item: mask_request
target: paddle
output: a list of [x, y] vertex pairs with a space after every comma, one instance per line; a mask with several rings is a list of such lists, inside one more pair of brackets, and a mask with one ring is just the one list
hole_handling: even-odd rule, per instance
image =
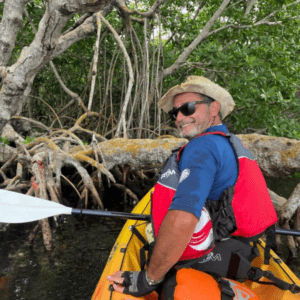
[[70, 215], [74, 214], [91, 215], [103, 217], [115, 217], [128, 219], [151, 221], [151, 216], [149, 215], [135, 214], [123, 212], [116, 212], [96, 210], [79, 209], [68, 207], [55, 202], [33, 197], [18, 193], [5, 190], [0, 190], [0, 222], [5, 223], [23, 223], [30, 222], [49, 217], [62, 214]]
[[[152, 219], [150, 215], [137, 214], [122, 212], [116, 212], [96, 210], [82, 209], [71, 208], [55, 202], [33, 197], [18, 193], [5, 190], [0, 190], [0, 223], [23, 223], [30, 222], [49, 217], [62, 214], [70, 215], [75, 214], [90, 215], [104, 217], [114, 217], [126, 219], [149, 221]], [[275, 232], [276, 234], [287, 235], [300, 236], [300, 230], [282, 229], [283, 228], [277, 229], [276, 227]]]

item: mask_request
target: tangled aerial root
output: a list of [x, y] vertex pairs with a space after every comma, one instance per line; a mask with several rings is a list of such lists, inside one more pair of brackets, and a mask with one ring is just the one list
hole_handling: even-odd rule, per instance
[[[62, 198], [61, 183], [62, 178], [70, 184], [75, 191], [86, 208], [90, 197], [94, 207], [104, 209], [103, 203], [91, 177], [86, 169], [87, 164], [97, 169], [98, 176], [98, 180], [102, 179], [100, 174], [105, 175], [111, 183], [116, 183], [114, 176], [99, 162], [98, 155], [90, 146], [85, 145], [81, 140], [74, 132], [77, 131], [83, 131], [94, 136], [94, 140], [104, 141], [106, 139], [100, 135], [84, 129], [80, 127], [80, 124], [88, 114], [85, 114], [80, 117], [72, 128], [68, 130], [61, 129], [57, 130], [47, 130], [48, 134], [37, 138], [29, 144], [23, 145], [24, 139], [20, 136], [11, 128], [9, 131], [10, 135], [9, 139], [15, 143], [18, 152], [11, 157], [0, 169], [0, 176], [3, 180], [0, 187], [8, 190], [21, 192], [60, 203]], [[52, 250], [52, 244], [51, 243], [52, 237], [48, 219], [39, 220], [39, 225], [33, 231], [29, 237], [31, 243], [40, 227], [43, 233], [44, 244], [47, 250]], [[74, 167], [76, 173], [81, 177], [81, 193], [78, 192], [78, 188], [65, 176], [62, 173], [62, 168], [68, 166]], [[80, 150], [73, 150], [75, 145], [80, 145]], [[10, 178], [6, 173], [15, 173], [14, 177]], [[89, 113], [93, 116], [99, 116], [95, 113]]]
[[[82, 115], [70, 129], [60, 129], [45, 128], [44, 123], [39, 127], [46, 131], [44, 135], [36, 138], [29, 143], [24, 143], [24, 139], [8, 124], [4, 135], [15, 147], [2, 147], [9, 150], [11, 155], [7, 155], [7, 160], [0, 169], [0, 188], [19, 192], [64, 204], [62, 187], [68, 185], [74, 192], [71, 201], [76, 200], [71, 205], [104, 209], [101, 197], [104, 186], [114, 187], [124, 194], [124, 203], [127, 203], [127, 196], [130, 203], [135, 204], [139, 201], [138, 196], [127, 186], [136, 185], [147, 186], [146, 182], [155, 179], [158, 173], [158, 169], [163, 161], [171, 154], [171, 150], [187, 142], [183, 139], [177, 139], [172, 137], [167, 139], [160, 138], [155, 140], [131, 140], [119, 138], [108, 140], [101, 135], [80, 126], [86, 117], [100, 117], [98, 113], [89, 112]], [[52, 250], [52, 237], [48, 220], [44, 219], [34, 228], [29, 237], [31, 244], [39, 229], [42, 228], [45, 249]], [[91, 140], [90, 146], [85, 144], [77, 133], [85, 134], [84, 140]], [[66, 170], [72, 170], [72, 174], [66, 174]], [[33, 120], [34, 125], [39, 125], [39, 122]], [[144, 174], [148, 172], [149, 176]]]

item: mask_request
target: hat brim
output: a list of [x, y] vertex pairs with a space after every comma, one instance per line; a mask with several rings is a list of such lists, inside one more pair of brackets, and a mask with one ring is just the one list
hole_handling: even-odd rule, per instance
[[198, 76], [190, 76], [187, 81], [181, 84], [182, 85], [177, 85], [168, 90], [166, 94], [162, 97], [158, 104], [159, 108], [163, 109], [165, 112], [169, 112], [173, 107], [173, 102], [176, 95], [188, 92], [192, 92], [201, 94], [206, 95], [210, 97], [219, 102], [221, 107], [220, 110], [222, 118], [223, 119], [234, 109], [235, 105], [232, 97], [229, 92], [217, 84], [212, 82], [206, 78]]

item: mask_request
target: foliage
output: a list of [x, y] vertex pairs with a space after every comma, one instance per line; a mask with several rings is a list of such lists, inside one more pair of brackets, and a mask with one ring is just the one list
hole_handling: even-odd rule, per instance
[[300, 178], [300, 173], [298, 172], [294, 174], [295, 178]]
[[[232, 125], [235, 132], [246, 133], [265, 128], [268, 135], [283, 136], [291, 138], [300, 138], [299, 131], [299, 115], [293, 114], [299, 111], [299, 103], [294, 95], [297, 89], [293, 84], [299, 84], [300, 65], [298, 58], [300, 53], [299, 32], [299, 19], [289, 20], [297, 15], [297, 9], [279, 13], [276, 20], [282, 20], [282, 24], [272, 26], [263, 25], [248, 29], [233, 29], [223, 30], [210, 37], [198, 46], [188, 59], [187, 67], [181, 69], [181, 76], [177, 75], [169, 79], [168, 87], [175, 83], [179, 82], [188, 75], [192, 74], [210, 77], [230, 91], [236, 103], [236, 109], [226, 121]], [[177, 17], [181, 23], [177, 23], [175, 19], [169, 18], [170, 26], [177, 27], [177, 36], [184, 35], [185, 39], [181, 37], [171, 42], [166, 45], [167, 51], [172, 52], [169, 59], [173, 59], [191, 43], [195, 36], [194, 32], [187, 28], [192, 28], [196, 31], [201, 29], [211, 15], [205, 18], [205, 14], [199, 14], [198, 18], [191, 20], [190, 11]], [[282, 6], [281, 2], [275, 2], [271, 5], [266, 6], [264, 2], [257, 4], [256, 10], [246, 20], [244, 14], [245, 8], [244, 4], [229, 8], [226, 15], [230, 16], [230, 23], [250, 25]], [[227, 23], [220, 20], [214, 29]]]
[[5, 137], [1, 137], [0, 135], [0, 146], [4, 147], [5, 145], [9, 145], [10, 144], [9, 141], [8, 142], [6, 135]]
[[31, 137], [27, 136], [26, 137], [25, 141], [21, 142], [26, 145], [27, 144], [29, 144], [35, 140], [35, 137], [29, 138]]
[[[149, 108], [141, 125], [150, 131], [144, 132], [143, 137], [152, 137], [150, 130], [158, 131], [158, 113], [156, 104], [163, 93], [173, 85], [181, 83], [189, 75], [200, 75], [208, 77], [229, 90], [236, 103], [236, 110], [224, 121], [235, 133], [250, 133], [260, 130], [269, 135], [300, 139], [299, 104], [295, 95], [300, 86], [300, 63], [298, 58], [300, 53], [300, 20], [298, 14], [300, 5], [288, 0], [258, 1], [247, 16], [245, 12], [248, 1], [231, 1], [222, 15], [214, 24], [210, 31], [215, 33], [203, 39], [177, 71], [163, 79], [163, 86], [156, 86], [156, 82], [163, 69], [170, 67], [195, 39], [223, 2], [219, 0], [211, 0], [204, 2], [193, 0], [187, 2], [176, 0], [163, 3], [153, 18], [149, 18], [145, 37], [144, 25], [124, 17], [118, 8], [113, 10], [105, 17], [118, 32], [125, 45], [134, 69], [135, 83], [131, 95], [131, 101], [126, 114], [127, 121], [133, 113], [133, 119], [128, 124], [128, 129], [140, 127], [141, 111], [145, 100], [146, 76], [149, 75]], [[114, 37], [102, 23], [97, 76], [92, 111], [101, 112], [104, 117], [98, 122], [93, 119], [84, 124], [101, 134], [111, 136], [110, 131], [114, 130], [120, 118], [120, 109], [124, 100], [128, 83], [128, 69]], [[74, 104], [66, 110], [62, 110], [72, 99], [63, 90], [48, 64], [36, 76], [32, 90], [29, 104], [23, 107], [23, 116], [31, 116], [49, 126], [53, 121], [53, 114], [47, 105], [37, 98], [43, 99], [59, 114], [63, 126], [67, 128], [73, 126], [75, 121], [84, 111]], [[67, 50], [53, 61], [64, 84], [73, 92], [80, 96], [83, 102], [87, 105], [91, 87], [91, 68], [96, 38], [95, 34], [70, 46]], [[35, 35], [28, 19], [24, 16], [23, 25], [19, 32], [14, 50], [9, 63], [11, 65], [17, 61], [23, 48], [30, 45]], [[35, 27], [38, 28], [39, 23], [46, 10], [47, 1], [36, 0], [27, 2], [26, 8]], [[155, 1], [140, 0], [127, 3], [130, 10], [148, 11]], [[64, 31], [68, 30], [83, 14], [76, 14], [66, 24]], [[146, 68], [145, 49], [149, 50], [149, 72]], [[165, 114], [162, 114], [162, 126], [170, 124]], [[159, 39], [159, 17], [161, 21], [162, 35], [162, 46]], [[264, 25], [256, 25], [263, 19], [272, 14]], [[129, 133], [135, 138], [136, 130]], [[0, 4], [0, 16], [4, 5]], [[131, 15], [143, 19], [140, 15]]]

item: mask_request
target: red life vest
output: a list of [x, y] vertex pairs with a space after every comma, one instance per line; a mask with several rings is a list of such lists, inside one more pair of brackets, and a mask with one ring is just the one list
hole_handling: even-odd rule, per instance
[[[197, 136], [196, 138], [206, 135], [213, 134], [221, 135], [228, 138], [236, 155], [238, 162], [238, 176], [233, 190], [233, 194], [230, 200], [229, 207], [225, 207], [226, 211], [232, 210], [235, 221], [234, 232], [230, 232], [231, 235], [240, 236], [247, 238], [256, 236], [263, 232], [277, 221], [277, 215], [270, 197], [267, 188], [264, 178], [258, 165], [250, 151], [243, 146], [241, 142], [235, 135], [222, 132], [209, 132]], [[152, 196], [152, 214], [154, 231], [156, 238], [162, 222], [171, 204], [179, 183], [180, 173], [178, 168], [178, 164], [182, 151], [186, 145], [181, 148], [174, 150], [171, 157], [167, 160], [162, 169], [161, 175], [155, 186]], [[216, 228], [217, 224], [212, 224], [211, 219], [214, 215], [210, 216], [207, 209], [204, 206], [202, 213], [191, 240], [179, 260], [184, 260], [198, 258], [210, 252], [213, 248], [214, 239], [213, 232], [216, 232]], [[223, 210], [221, 213], [225, 215], [223, 206]], [[209, 201], [216, 203], [220, 201]]]

